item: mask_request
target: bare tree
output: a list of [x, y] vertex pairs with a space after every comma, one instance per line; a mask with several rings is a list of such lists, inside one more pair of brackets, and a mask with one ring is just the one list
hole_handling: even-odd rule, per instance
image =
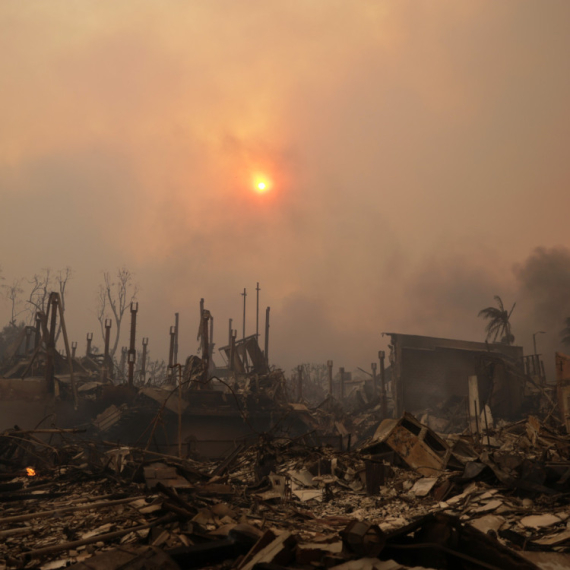
[[40, 311], [45, 313], [46, 307], [50, 292], [52, 277], [50, 268], [44, 268], [39, 274], [35, 274], [29, 281], [31, 287], [27, 302], [30, 306], [30, 318], [32, 318], [36, 312]]
[[149, 360], [146, 367], [147, 369], [147, 385], [162, 385], [165, 383], [167, 376], [167, 365], [165, 361], [156, 359], [157, 360]]
[[[65, 310], [65, 295], [67, 284], [72, 276], [72, 271], [70, 267], [56, 271], [55, 276], [50, 268], [43, 268], [40, 274], [35, 274], [29, 282], [31, 286], [27, 302], [29, 314], [28, 321], [32, 322], [37, 311], [45, 312], [50, 293], [55, 290], [59, 290], [61, 301], [62, 309]], [[56, 342], [61, 332], [61, 322], [56, 335]]]
[[103, 338], [105, 337], [105, 328], [104, 323], [107, 318], [112, 318], [116, 324], [114, 330], [115, 336], [112, 348], [110, 348], [110, 356], [114, 357], [119, 343], [121, 331], [121, 326], [124, 314], [130, 305], [136, 298], [138, 291], [138, 286], [134, 281], [134, 274], [124, 266], [117, 270], [116, 274], [112, 276], [110, 272], [103, 272], [103, 282], [99, 287], [98, 294], [97, 317], [100, 324], [101, 333]]
[[11, 310], [10, 325], [17, 327], [16, 318], [26, 310], [21, 308], [22, 304], [21, 295], [24, 291], [21, 286], [22, 279], [14, 279], [10, 285], [2, 285], [6, 299], [10, 302]]

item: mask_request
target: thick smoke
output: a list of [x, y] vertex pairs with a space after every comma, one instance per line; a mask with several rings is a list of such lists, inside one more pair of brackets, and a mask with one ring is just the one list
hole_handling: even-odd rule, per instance
[[544, 334], [537, 334], [537, 352], [544, 355], [545, 364], [552, 375], [554, 368], [554, 351], [570, 351], [561, 344], [561, 332], [566, 318], [570, 316], [570, 249], [561, 246], [552, 248], [539, 247], [520, 265], [515, 266], [514, 271], [518, 284], [518, 295], [521, 317], [517, 341], [526, 344], [529, 353], [533, 351], [532, 334], [544, 330]]

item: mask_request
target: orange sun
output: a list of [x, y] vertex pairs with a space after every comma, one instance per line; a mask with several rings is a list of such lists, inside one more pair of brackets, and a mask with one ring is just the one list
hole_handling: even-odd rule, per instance
[[256, 176], [254, 179], [254, 188], [257, 193], [262, 194], [266, 192], [270, 189], [271, 185], [269, 181], [264, 177], [260, 176]]

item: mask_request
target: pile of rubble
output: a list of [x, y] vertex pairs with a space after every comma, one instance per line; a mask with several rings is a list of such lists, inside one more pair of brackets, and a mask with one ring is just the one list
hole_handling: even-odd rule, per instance
[[67, 567], [85, 569], [183, 568], [254, 569], [315, 568], [396, 570], [402, 568], [463, 569], [566, 568], [570, 566], [570, 513], [568, 480], [570, 476], [570, 437], [534, 417], [475, 436], [468, 434], [441, 436], [407, 413], [399, 419], [383, 421], [355, 450], [341, 451], [325, 446], [315, 447], [310, 435], [290, 439], [261, 436], [255, 444], [238, 446], [220, 462], [165, 455], [145, 449], [92, 440], [78, 430], [8, 430], [0, 435], [0, 569], [31, 568], [54, 569]]

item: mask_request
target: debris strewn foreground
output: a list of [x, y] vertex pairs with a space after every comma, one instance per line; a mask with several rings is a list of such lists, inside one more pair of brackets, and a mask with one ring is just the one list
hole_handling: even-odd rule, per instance
[[351, 568], [518, 569], [570, 567], [570, 506], [568, 502], [570, 470], [570, 437], [533, 417], [489, 432], [479, 441], [468, 435], [450, 436], [445, 440], [408, 414], [397, 420], [386, 420], [355, 450], [342, 452], [308, 445], [306, 436], [293, 439], [261, 439], [254, 445], [238, 447], [219, 462], [163, 455], [147, 450], [88, 440], [77, 430], [7, 430], [0, 437], [0, 568], [238, 568], [242, 570], [292, 568]]

